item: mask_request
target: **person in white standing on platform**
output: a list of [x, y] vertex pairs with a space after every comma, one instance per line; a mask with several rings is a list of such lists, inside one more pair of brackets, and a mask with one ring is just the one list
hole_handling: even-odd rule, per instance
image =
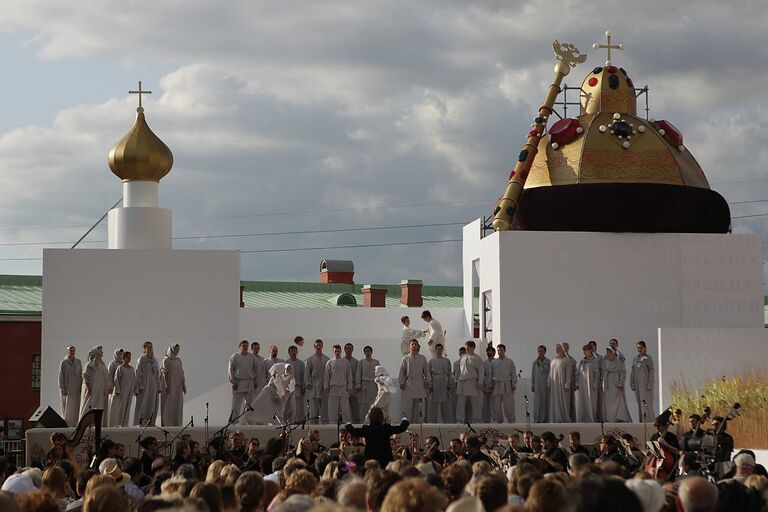
[[[459, 371], [457, 387], [457, 398], [456, 421], [463, 424], [469, 421], [476, 423], [480, 421], [482, 402], [482, 395], [484, 387], [484, 370], [483, 361], [475, 353], [476, 343], [472, 340], [465, 342], [466, 354], [461, 357], [459, 364]], [[465, 418], [466, 406], [468, 400], [470, 404], [470, 418]]]
[[483, 361], [484, 377], [483, 399], [482, 403], [481, 420], [482, 422], [487, 423], [491, 421], [491, 406], [493, 387], [493, 381], [491, 377], [492, 365], [496, 355], [496, 349], [489, 345], [486, 349], [486, 360]]
[[268, 357], [261, 362], [262, 370], [264, 373], [264, 377], [263, 382], [266, 383], [271, 379], [271, 369], [273, 365], [280, 363], [284, 363], [285, 361], [279, 357], [278, 358], [279, 350], [276, 345], [270, 345], [268, 353]]
[[67, 356], [61, 361], [59, 371], [59, 385], [62, 408], [62, 415], [68, 426], [73, 427], [77, 425], [79, 417], [82, 382], [82, 363], [76, 356], [76, 348], [71, 345], [67, 347]]
[[340, 356], [342, 350], [340, 345], [333, 345], [333, 352], [334, 357], [326, 362], [326, 366], [324, 378], [324, 388], [328, 401], [328, 415], [329, 421], [333, 421], [338, 424], [340, 417], [342, 425], [351, 422], [351, 414], [349, 400], [349, 394], [353, 389], [353, 381], [351, 373], [351, 369], [348, 361]]
[[161, 422], [162, 426], [181, 426], [183, 423], [183, 408], [184, 396], [187, 391], [185, 377], [181, 359], [179, 358], [180, 348], [180, 344], [173, 344], [167, 348], [166, 355], [162, 362], [160, 371], [162, 380], [161, 397]]
[[[466, 346], [461, 346], [458, 351], [458, 359], [452, 362], [452, 385], [450, 389], [450, 401], [453, 414], [452, 417], [453, 422], [457, 417], [457, 392], [461, 358], [466, 354]], [[465, 404], [465, 411], [464, 418], [466, 415], [466, 410], [469, 405]]]
[[549, 389], [549, 373], [551, 361], [546, 356], [547, 348], [543, 345], [538, 345], [537, 350], [538, 356], [532, 364], [531, 377], [531, 391], [534, 395], [532, 416], [534, 422], [543, 423], [548, 421], [549, 411], [548, 397]]
[[268, 380], [268, 372], [264, 368], [264, 357], [260, 355], [260, 343], [257, 341], [251, 343], [251, 351], [255, 357], [257, 373], [254, 385], [254, 390], [253, 397], [255, 397], [263, 386], [265, 386]]
[[249, 345], [247, 340], [242, 340], [239, 344], [239, 351], [233, 354], [230, 358], [228, 365], [228, 379], [232, 387], [232, 406], [229, 421], [232, 421], [239, 417], [243, 414], [243, 405], [252, 403], [255, 397], [255, 385], [260, 371], [255, 354], [248, 351]]
[[292, 365], [284, 363], [276, 363], [269, 368], [270, 379], [260, 392], [253, 402], [252, 410], [245, 414], [245, 424], [279, 424], [284, 421], [283, 416], [285, 407], [295, 390], [295, 383]]
[[297, 358], [298, 352], [298, 348], [295, 344], [288, 347], [289, 360], [285, 362], [291, 365], [294, 382], [294, 391], [292, 396], [286, 403], [285, 412], [286, 422], [295, 422], [304, 421], [307, 413], [304, 400], [306, 387], [305, 382], [305, 367], [303, 362]]
[[431, 377], [428, 370], [428, 363], [425, 357], [419, 353], [420, 349], [418, 341], [414, 339], [410, 341], [408, 356], [402, 357], [399, 375], [399, 384], [402, 391], [402, 405], [403, 411], [402, 416], [412, 422], [424, 421], [423, 402], [431, 385]]
[[409, 354], [409, 344], [411, 339], [418, 339], [425, 336], [425, 332], [420, 330], [414, 329], [411, 326], [411, 322], [409, 316], [401, 316], [401, 322], [403, 326], [401, 337], [401, 353], [403, 357]]
[[[110, 396], [113, 392], [113, 389], [115, 373], [118, 367], [122, 365], [122, 357], [124, 352], [124, 348], [119, 348], [114, 351], [113, 356], [113, 360], [110, 361], [108, 365], [109, 381], [109, 392]], [[112, 400], [108, 400], [109, 403], [103, 414], [107, 415], [107, 425], [109, 422], [109, 415], [108, 410]]]
[[639, 416], [638, 421], [643, 422], [647, 422], [649, 418], [653, 418], [654, 405], [653, 394], [654, 389], [655, 369], [653, 360], [647, 352], [647, 347], [645, 341], [638, 341], [636, 345], [637, 355], [633, 358], [630, 380], [630, 385], [635, 394], [637, 400]]
[[361, 421], [364, 421], [369, 410], [376, 398], [378, 390], [375, 381], [375, 368], [381, 363], [372, 357], [373, 351], [372, 346], [365, 346], [363, 350], [365, 357], [359, 361], [357, 373], [355, 380], [357, 387], [358, 397], [359, 417]]
[[354, 423], [358, 423], [360, 421], [359, 416], [359, 410], [358, 397], [355, 391], [360, 388], [360, 384], [357, 379], [359, 363], [358, 359], [353, 357], [354, 346], [351, 342], [344, 345], [344, 357], [349, 364], [352, 377], [353, 386], [349, 399], [351, 415]]
[[430, 353], [434, 356], [435, 346], [438, 343], [445, 345], [445, 332], [440, 322], [433, 318], [430, 312], [426, 310], [422, 312], [421, 317], [427, 324], [428, 328], [425, 333], [428, 339], [427, 343]]
[[606, 350], [606, 354], [603, 361], [602, 376], [601, 380], [603, 388], [604, 406], [603, 417], [605, 422], [631, 422], [631, 418], [626, 401], [625, 391], [626, 371], [624, 363], [619, 360], [614, 348], [609, 346]]
[[616, 338], [612, 338], [609, 342], [609, 346], [615, 351], [617, 357], [622, 364], [625, 365], [625, 355], [618, 348], [619, 344], [618, 340]]
[[391, 377], [386, 369], [382, 366], [375, 366], [375, 376], [374, 380], [377, 386], [377, 394], [375, 399], [370, 408], [378, 407], [383, 411], [384, 415], [385, 423], [389, 421], [390, 416], [389, 409], [391, 402], [391, 396], [397, 392], [398, 386], [395, 380]]
[[[600, 422], [604, 420], [602, 416], [604, 407], [603, 401], [604, 403], [603, 390], [601, 383], [598, 390], [598, 396], [597, 415], [594, 421]], [[592, 348], [593, 353], [594, 357], [598, 360], [601, 374], [600, 374], [602, 379], [602, 372], [604, 361], [603, 355], [599, 353], [597, 346], [597, 342], [593, 340], [588, 343]]]
[[132, 356], [131, 351], [125, 351], [122, 355], [122, 364], [116, 369], [113, 381], [113, 392], [110, 401], [109, 427], [119, 427], [129, 426], [130, 409], [132, 401], [137, 389], [137, 383], [135, 370], [130, 364]]
[[430, 423], [447, 423], [452, 421], [452, 409], [450, 399], [453, 377], [452, 364], [450, 360], [444, 356], [444, 346], [439, 343], [435, 346], [435, 356], [428, 361], [428, 370], [431, 377], [431, 388], [427, 403], [427, 421]]
[[556, 356], [550, 361], [549, 386], [549, 422], [556, 423], [569, 423], [573, 421], [571, 414], [571, 400], [573, 385], [573, 376], [569, 359], [567, 357], [562, 345], [559, 342], [556, 346]]
[[506, 417], [506, 422], [511, 423], [515, 422], [515, 393], [518, 381], [517, 370], [513, 360], [506, 357], [506, 348], [504, 344], [498, 344], [497, 349], [498, 357], [493, 360], [491, 372], [492, 388], [492, 400], [491, 405], [493, 422], [498, 423], [503, 423]]
[[103, 361], [103, 350], [100, 345], [91, 349], [88, 355], [88, 360], [83, 375], [83, 381], [84, 385], [82, 390], [80, 415], [81, 417], [93, 409], [104, 409], [103, 422], [106, 426], [107, 420], [107, 406], [109, 387], [109, 373], [107, 368]]
[[583, 345], [584, 358], [579, 363], [578, 370], [579, 386], [577, 410], [577, 421], [584, 423], [594, 423], [600, 421], [599, 409], [600, 405], [599, 398], [600, 383], [602, 367], [601, 363], [594, 355], [592, 351], [593, 348], [591, 344]]
[[578, 368], [578, 363], [574, 357], [569, 354], [570, 347], [568, 342], [562, 342], [562, 346], [569, 363], [569, 370], [571, 374], [571, 381], [573, 384], [570, 390], [569, 396], [570, 404], [570, 417], [572, 421], [576, 421], [577, 416], [576, 413], [576, 392], [578, 388], [578, 380], [577, 376]]
[[[315, 354], [306, 359], [305, 364], [306, 373], [307, 397], [310, 401], [310, 414], [312, 418], [316, 418], [321, 417], [319, 423], [328, 423], [329, 418], [326, 417], [327, 412], [328, 396], [324, 389], [326, 363], [330, 360], [327, 356], [323, 354], [323, 340], [317, 339], [314, 343]], [[318, 419], [313, 419], [313, 423], [318, 423]]]
[[157, 360], [154, 355], [152, 342], [146, 341], [143, 345], [144, 354], [138, 360], [136, 369], [137, 387], [137, 396], [133, 424], [143, 426], [147, 424], [154, 425], [156, 421], [159, 406], [160, 378], [159, 365]]

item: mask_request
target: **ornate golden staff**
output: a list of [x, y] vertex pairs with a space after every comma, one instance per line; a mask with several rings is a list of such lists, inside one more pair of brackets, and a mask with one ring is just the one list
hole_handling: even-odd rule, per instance
[[494, 213], [493, 227], [495, 231], [509, 230], [512, 219], [519, 205], [519, 200], [532, 164], [537, 153], [540, 138], [544, 135], [548, 118], [553, 111], [552, 107], [561, 90], [560, 85], [563, 79], [577, 63], [582, 63], [586, 61], [587, 55], [582, 53], [571, 43], [559, 43], [556, 39], [553, 43], [554, 52], [558, 61], [554, 69], [555, 73], [554, 81], [549, 88], [543, 104], [539, 109], [532, 128], [520, 153], [514, 169], [510, 175], [509, 181], [501, 200]]

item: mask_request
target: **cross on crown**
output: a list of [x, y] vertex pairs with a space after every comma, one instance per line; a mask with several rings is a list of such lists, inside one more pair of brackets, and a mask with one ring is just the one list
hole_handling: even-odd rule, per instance
[[142, 81], [138, 81], [138, 90], [133, 91], [129, 90], [129, 94], [138, 94], [139, 103], [138, 104], [138, 108], [142, 111], [143, 111], [142, 100], [142, 95], [145, 94], [150, 94], [153, 92], [151, 91], [142, 90]]
[[605, 34], [607, 40], [607, 44], [596, 43], [592, 44], [594, 49], [607, 49], [607, 59], [605, 65], [610, 67], [611, 63], [611, 49], [623, 50], [623, 45], [621, 44], [612, 45], [611, 43], [612, 35], [610, 31], [606, 31]]

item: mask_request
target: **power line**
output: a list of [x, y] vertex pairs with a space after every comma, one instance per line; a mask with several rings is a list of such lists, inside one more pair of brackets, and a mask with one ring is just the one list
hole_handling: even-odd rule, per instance
[[[380, 226], [330, 229], [293, 231], [282, 231], [247, 233], [238, 233], [218, 235], [189, 235], [172, 237], [173, 240], [219, 239], [224, 238], [235, 238], [269, 236], [296, 235], [305, 234], [351, 232], [422, 228], [430, 227], [463, 226], [468, 222], [447, 222], [445, 223], [437, 223], [406, 225]], [[14, 242], [0, 243], [0, 246], [23, 246], [46, 245], [55, 245], [70, 244], [72, 241], [58, 241], [56, 242]], [[107, 240], [91, 240], [83, 243], [102, 243], [107, 242]]]
[[265, 253], [303, 251], [321, 250], [342, 249], [364, 248], [381, 247], [417, 245], [426, 244], [449, 243], [461, 242], [463, 239], [444, 239], [440, 240], [415, 241], [409, 242], [398, 242], [374, 244], [349, 245], [343, 246], [308, 247], [298, 248], [273, 249], [251, 250], [239, 251], [243, 254]]

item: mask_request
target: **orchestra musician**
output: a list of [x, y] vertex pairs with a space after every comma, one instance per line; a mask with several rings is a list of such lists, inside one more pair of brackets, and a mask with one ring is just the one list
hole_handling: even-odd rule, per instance
[[547, 431], [542, 434], [540, 440], [542, 450], [534, 454], [534, 458], [541, 461], [540, 469], [545, 473], [560, 471], [567, 471], [568, 457], [565, 451], [559, 447], [559, 442], [563, 439], [556, 437], [551, 431]]

